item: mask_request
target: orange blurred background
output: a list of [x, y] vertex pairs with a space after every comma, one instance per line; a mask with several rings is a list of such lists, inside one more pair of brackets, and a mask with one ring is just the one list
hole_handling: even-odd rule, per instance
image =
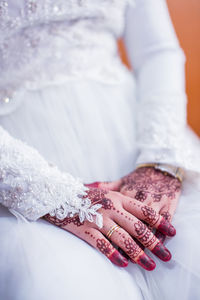
[[[188, 122], [193, 129], [200, 135], [200, 0], [167, 0], [168, 5], [172, 20], [181, 45], [185, 53], [186, 57], [186, 90], [188, 97]], [[119, 47], [122, 58], [125, 63], [129, 65], [126, 55], [126, 52], [122, 41], [119, 41]]]

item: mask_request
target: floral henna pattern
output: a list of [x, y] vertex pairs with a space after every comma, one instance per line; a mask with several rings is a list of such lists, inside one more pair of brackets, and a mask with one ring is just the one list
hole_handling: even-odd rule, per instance
[[65, 218], [62, 220], [58, 219], [55, 217], [53, 217], [48, 214], [44, 216], [44, 220], [45, 219], [51, 223], [59, 227], [61, 227], [65, 226], [69, 224], [73, 224], [78, 227], [83, 225], [84, 224], [80, 222], [79, 217], [80, 216], [76, 216], [71, 218], [69, 217], [70, 218]]
[[145, 246], [146, 246], [146, 245], [149, 241], [151, 234], [152, 234], [150, 230], [149, 232], [148, 228], [143, 236], [138, 238], [141, 243]]
[[151, 167], [142, 167], [144, 168], [139, 168], [132, 173], [127, 176], [123, 178], [122, 186], [124, 186], [125, 191], [136, 191], [135, 199], [139, 201], [143, 202], [147, 199], [148, 195], [153, 198], [154, 202], [160, 202], [164, 196], [166, 196], [171, 199], [175, 198], [177, 192], [179, 192], [181, 188], [181, 184], [179, 180], [168, 174], [164, 174], [164, 173]]
[[125, 247], [126, 251], [126, 252], [130, 257], [134, 259], [135, 258], [137, 257], [142, 250], [131, 238], [127, 238], [129, 239], [125, 239], [124, 242]]
[[154, 269], [155, 267], [156, 266], [154, 261], [144, 253], [140, 255], [143, 251], [131, 238], [127, 238], [129, 239], [125, 239], [124, 241], [126, 252], [133, 261], [133, 263], [136, 258], [136, 262], [145, 269], [150, 271]]
[[102, 208], [106, 209], [109, 210], [107, 209], [112, 209], [113, 208], [113, 204], [111, 200], [106, 198], [103, 198], [100, 203], [102, 204]]
[[162, 194], [153, 194], [152, 197], [154, 200], [154, 202], [160, 202], [162, 198]]
[[113, 208], [113, 204], [111, 200], [105, 197], [108, 192], [106, 191], [94, 188], [92, 189], [90, 189], [85, 197], [87, 197], [91, 200], [92, 204], [101, 204], [104, 209], [109, 210]]
[[145, 217], [145, 221], [151, 225], [157, 224], [155, 223], [158, 221], [159, 217], [159, 215], [157, 215], [156, 211], [150, 207], [146, 206], [143, 206], [141, 209], [143, 213], [143, 214]]
[[134, 224], [134, 225], [137, 236], [139, 236], [143, 235], [146, 229], [146, 228], [145, 224], [140, 221], [139, 221]]
[[104, 239], [97, 239], [97, 247], [100, 251], [101, 252], [108, 257], [110, 256], [112, 252], [112, 248], [111, 244]]
[[136, 233], [136, 237], [139, 241], [141, 243], [146, 247], [150, 247], [156, 240], [156, 237], [153, 235], [152, 237], [152, 232], [140, 221], [139, 221], [134, 224], [134, 225]]
[[145, 192], [140, 190], [138, 191], [137, 192], [135, 196], [135, 199], [139, 201], [144, 202], [147, 198], [148, 194]]
[[167, 211], [164, 212], [160, 214], [168, 221], [172, 220], [171, 219], [171, 214]]
[[148, 241], [144, 243], [143, 243], [146, 248], [148, 248], [152, 245], [157, 241], [157, 239], [155, 235], [153, 235], [151, 239]]

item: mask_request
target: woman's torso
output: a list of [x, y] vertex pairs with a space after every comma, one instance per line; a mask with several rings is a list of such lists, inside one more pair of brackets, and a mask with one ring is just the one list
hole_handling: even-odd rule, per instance
[[[58, 1], [45, 0], [41, 1], [14, 1], [0, 2], [0, 57], [0, 69], [2, 75], [0, 81], [0, 90], [2, 98], [0, 110], [0, 124], [14, 136], [37, 148], [46, 159], [56, 164], [63, 170], [89, 181], [93, 179], [109, 180], [131, 171], [134, 163], [136, 150], [135, 141], [135, 87], [134, 78], [121, 62], [117, 50], [116, 39], [123, 33], [125, 11], [128, 0], [114, 0], [100, 1], [96, 0]], [[105, 177], [105, 163], [109, 168]]]
[[98, 0], [59, 0], [55, 1], [51, 0], [11, 0], [0, 2], [0, 97], [2, 101], [6, 96], [12, 98], [12, 94], [22, 86], [26, 86], [29, 89], [37, 89], [50, 83], [51, 84], [73, 78], [91, 78], [106, 82], [114, 82], [122, 79], [125, 71], [119, 59], [116, 43], [116, 38], [122, 34], [124, 26], [124, 17], [127, 4], [130, 0], [106, 0], [102, 1]]

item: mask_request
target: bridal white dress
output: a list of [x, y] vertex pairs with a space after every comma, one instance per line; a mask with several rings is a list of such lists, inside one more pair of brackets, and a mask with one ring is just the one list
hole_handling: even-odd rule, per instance
[[[185, 56], [177, 40], [164, 0], [56, 0], [8, 0], [0, 2], [0, 200], [0, 293], [1, 300], [42, 300], [63, 299], [78, 300], [82, 299], [145, 300], [171, 299], [196, 300], [200, 298], [200, 263], [199, 252], [200, 242], [198, 236], [200, 225], [200, 141], [186, 125], [186, 107], [187, 97], [185, 93], [184, 70]], [[112, 180], [119, 178], [133, 170], [136, 163], [161, 162], [183, 167], [185, 171], [182, 194], [173, 222], [177, 230], [177, 236], [165, 241], [173, 256], [171, 262], [163, 263], [154, 257], [157, 267], [153, 272], [144, 271], [137, 265], [131, 264], [125, 269], [118, 268], [86, 243], [69, 233], [39, 218], [48, 212], [61, 217], [70, 213], [80, 212], [83, 204], [78, 196], [85, 193], [83, 183]], [[117, 50], [116, 40], [121, 35], [124, 39], [134, 72], [130, 72], [121, 62]]]

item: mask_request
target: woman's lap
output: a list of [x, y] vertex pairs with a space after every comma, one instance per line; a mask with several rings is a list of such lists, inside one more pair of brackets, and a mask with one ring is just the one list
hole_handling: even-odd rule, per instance
[[[127, 299], [151, 299], [156, 300], [160, 298], [170, 300], [178, 297], [193, 300], [199, 292], [200, 270], [198, 259], [198, 251], [200, 244], [198, 237], [198, 230], [200, 226], [200, 192], [187, 185], [181, 197], [178, 209], [173, 222], [177, 229], [177, 236], [165, 242], [172, 253], [172, 261], [164, 263], [155, 258], [157, 267], [153, 272], [142, 271], [139, 266], [129, 263], [128, 269], [121, 269], [113, 265], [105, 257], [83, 241], [69, 233], [42, 220], [30, 223], [19, 217], [18, 221], [5, 207], [0, 206], [0, 279], [0, 299], [23, 300], [42, 299], [49, 300], [66, 296], [66, 299], [100, 299], [109, 297], [116, 300]], [[194, 295], [190, 299], [187, 295]]]
[[133, 298], [137, 300], [142, 299], [140, 291], [132, 277], [128, 272], [115, 266], [101, 254], [83, 241], [69, 233], [42, 220], [33, 223], [27, 222], [19, 218], [18, 220], [12, 215], [6, 212], [6, 208], [0, 207], [0, 242], [1, 246], [0, 251], [0, 299], [8, 300], [30, 300], [34, 299], [50, 300], [59, 298], [76, 300], [83, 299], [105, 299], [109, 298], [119, 300], [123, 299], [124, 295], [128, 300]]
[[[200, 244], [198, 237], [198, 230], [200, 226], [200, 191], [190, 183], [186, 183], [173, 222], [177, 230], [177, 236], [165, 242], [172, 253], [172, 260], [166, 264], [154, 258], [158, 267], [152, 272], [143, 271], [139, 266], [130, 263], [127, 269], [120, 269], [112, 264], [105, 257], [83, 241], [69, 233], [57, 228], [43, 220], [31, 224], [22, 219], [18, 220], [4, 208], [0, 206], [0, 299], [7, 300], [48, 300], [60, 298], [73, 300], [90, 299], [138, 300], [142, 299], [149, 300], [172, 300], [180, 298], [184, 300], [195, 300], [200, 284], [200, 265], [198, 261], [198, 251]], [[74, 175], [82, 177], [84, 181], [116, 179], [133, 170], [136, 154], [134, 119], [134, 114], [130, 113], [134, 108], [132, 104], [133, 87], [127, 92], [129, 99], [123, 100], [126, 91], [119, 88], [121, 94], [113, 88], [104, 89], [100, 86], [84, 84], [78, 84], [63, 89], [44, 91], [42, 98], [40, 93], [32, 95], [30, 103], [26, 105], [27, 115], [33, 115], [42, 129], [39, 137], [34, 135], [34, 123], [26, 119], [28, 131], [24, 131], [24, 124], [19, 123], [20, 115], [20, 109], [16, 115], [4, 120], [5, 127], [18, 137], [25, 140], [29, 138], [29, 144], [33, 146], [40, 144], [42, 154], [49, 159], [54, 158], [53, 162], [64, 167], [64, 171], [68, 171]], [[37, 101], [44, 107], [43, 111], [35, 106], [31, 100]], [[84, 107], [83, 100], [89, 104], [90, 112]], [[55, 95], [60, 96], [59, 101], [55, 105]], [[87, 99], [82, 99], [82, 95], [87, 95]], [[59, 112], [59, 116], [55, 116], [55, 111]], [[39, 143], [44, 138], [44, 143]], [[66, 103], [66, 94], [68, 99]], [[49, 126], [42, 127], [45, 124]]]

